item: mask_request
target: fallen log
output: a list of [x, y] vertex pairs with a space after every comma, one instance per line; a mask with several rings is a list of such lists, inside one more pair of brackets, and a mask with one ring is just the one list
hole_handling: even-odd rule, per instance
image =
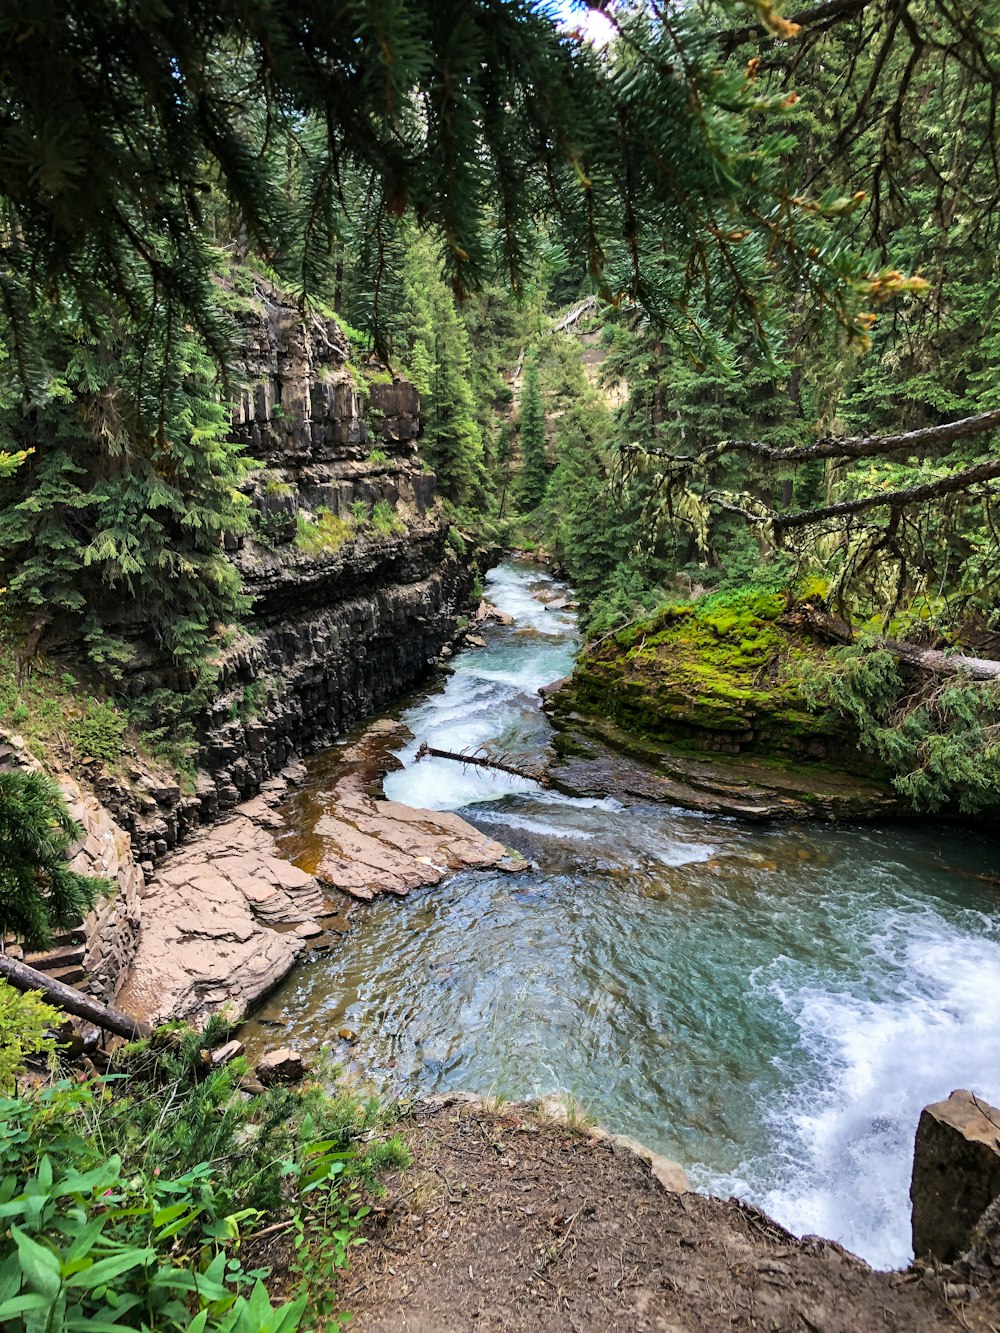
[[506, 757], [499, 759], [482, 755], [459, 752], [453, 752], [432, 747], [425, 742], [419, 747], [415, 757], [416, 762], [427, 756], [450, 760], [466, 764], [503, 772], [513, 776], [533, 781], [547, 788], [550, 784], [545, 770], [514, 764]]
[[109, 1006], [13, 958], [0, 954], [0, 977], [21, 991], [40, 991], [52, 1004], [65, 1012], [87, 1020], [104, 1030], [131, 1040], [151, 1036], [151, 1029], [148, 1024]]
[[[1000, 678], [1000, 660], [979, 658], [911, 644], [887, 638], [879, 638], [872, 641], [873, 650], [881, 649], [889, 652], [899, 660], [923, 670], [936, 674], [964, 672], [974, 680], [987, 681]], [[808, 610], [804, 612], [794, 612], [782, 621], [793, 627], [803, 627], [832, 642], [851, 646], [856, 641], [852, 627], [845, 621], [823, 612]]]

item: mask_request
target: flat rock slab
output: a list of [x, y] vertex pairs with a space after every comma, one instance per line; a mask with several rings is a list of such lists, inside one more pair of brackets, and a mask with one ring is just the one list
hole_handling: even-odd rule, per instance
[[138, 951], [119, 1001], [120, 1006], [155, 1023], [174, 1017], [202, 1023], [208, 1015], [227, 1005], [234, 1018], [241, 1018], [251, 1005], [285, 976], [318, 928], [317, 919], [331, 910], [315, 878], [279, 856], [272, 834], [241, 812], [202, 831], [167, 863], [146, 893]]
[[398, 723], [376, 722], [348, 746], [331, 751], [314, 766], [312, 782], [283, 806], [288, 834], [282, 841], [282, 850], [313, 872], [321, 883], [365, 903], [384, 893], [403, 897], [413, 888], [434, 885], [463, 869], [499, 868], [506, 871], [520, 871], [528, 865], [521, 857], [453, 813], [416, 808], [381, 798], [381, 779], [385, 773], [401, 766], [390, 750], [407, 736]]
[[381, 893], [405, 896], [412, 888], [433, 885], [460, 870], [494, 867], [514, 871], [525, 868], [525, 861], [453, 814], [412, 808], [359, 793], [345, 793], [335, 813], [323, 814], [315, 826], [325, 849], [316, 870], [317, 879], [362, 901], [370, 901]]

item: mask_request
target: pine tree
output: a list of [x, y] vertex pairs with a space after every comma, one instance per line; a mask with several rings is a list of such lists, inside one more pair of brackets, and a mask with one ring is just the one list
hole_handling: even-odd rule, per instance
[[91, 906], [98, 893], [109, 891], [108, 881], [72, 872], [66, 864], [74, 841], [82, 834], [79, 826], [70, 816], [57, 785], [49, 777], [33, 771], [0, 771], [0, 940], [13, 935], [31, 949], [48, 946], [55, 931], [78, 924]]
[[483, 503], [486, 483], [483, 456], [483, 443], [476, 414], [472, 385], [472, 355], [467, 331], [458, 313], [453, 294], [442, 278], [441, 262], [428, 237], [415, 237], [409, 247], [406, 263], [406, 306], [410, 316], [405, 356], [407, 368], [421, 396], [423, 427], [420, 450], [437, 474], [441, 494], [458, 506]]
[[520, 466], [517, 483], [518, 504], [524, 512], [532, 512], [543, 502], [548, 483], [547, 444], [545, 422], [539, 378], [538, 356], [535, 349], [529, 349], [525, 356], [519, 406], [518, 443]]

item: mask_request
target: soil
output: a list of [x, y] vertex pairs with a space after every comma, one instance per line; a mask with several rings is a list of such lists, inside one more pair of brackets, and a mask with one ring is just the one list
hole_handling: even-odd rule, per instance
[[814, 1238], [796, 1239], [756, 1209], [741, 1203], [664, 1190], [641, 1159], [607, 1141], [596, 1141], [570, 1123], [553, 1123], [519, 1105], [487, 1111], [481, 1104], [419, 1104], [402, 1126], [413, 1153], [413, 1165], [392, 1179], [369, 1219], [366, 1245], [356, 1249], [341, 1287], [342, 1301], [358, 1333], [455, 1333], [468, 1330], [665, 1333], [728, 1329], [805, 1330], [809, 1333], [866, 1333], [871, 1330], [1000, 1329], [1000, 1302], [926, 1270], [877, 1273], [834, 1243]]

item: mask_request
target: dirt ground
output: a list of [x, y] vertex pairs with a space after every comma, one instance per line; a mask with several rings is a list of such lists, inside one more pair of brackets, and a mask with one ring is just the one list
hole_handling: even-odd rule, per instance
[[487, 1112], [480, 1106], [461, 1104], [419, 1106], [403, 1126], [415, 1160], [410, 1168], [391, 1180], [369, 1221], [368, 1244], [356, 1250], [340, 1292], [358, 1333], [456, 1333], [468, 1330], [664, 1333], [738, 1329], [816, 1333], [956, 1329], [1000, 1332], [1000, 1302], [984, 1292], [970, 1302], [968, 1288], [935, 1273], [876, 1273], [833, 1242], [795, 1239], [758, 1211], [739, 1203], [665, 1191], [638, 1157], [608, 1143], [596, 1141], [569, 1126], [539, 1120], [518, 1106]]

